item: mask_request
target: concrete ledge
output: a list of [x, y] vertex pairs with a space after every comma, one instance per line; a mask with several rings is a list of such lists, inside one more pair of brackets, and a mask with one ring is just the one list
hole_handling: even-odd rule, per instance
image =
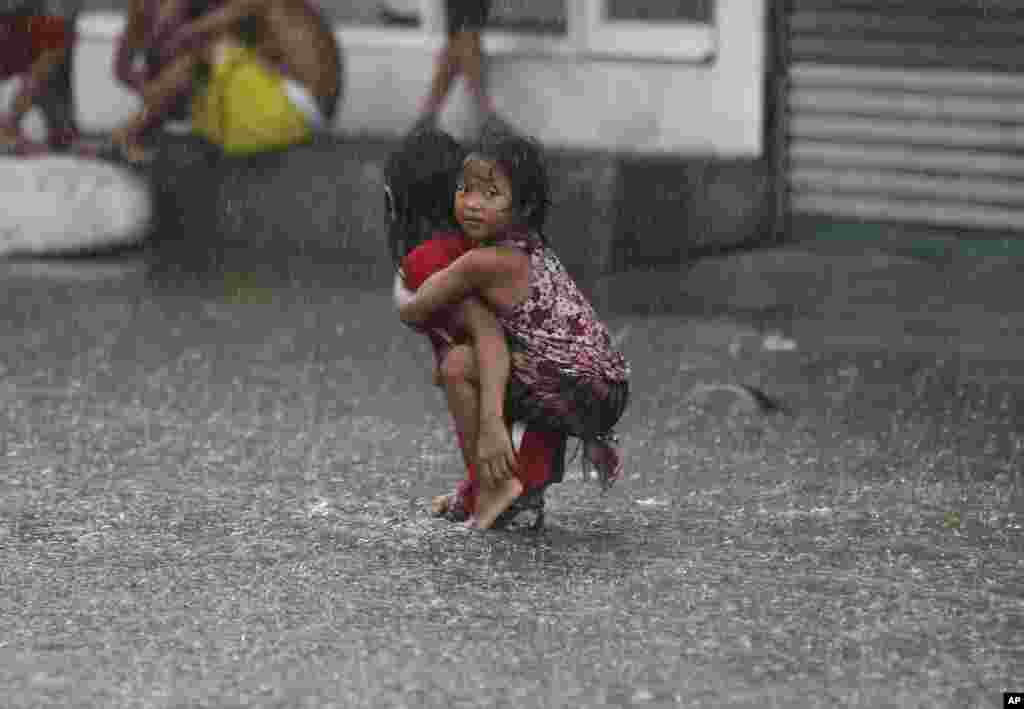
[[639, 267], [653, 268], [678, 265], [705, 254], [766, 241], [771, 233], [771, 177], [765, 162], [758, 160], [717, 159], [709, 158], [638, 160], [634, 158], [620, 160], [616, 201], [616, 236], [610, 271], [621, 271]]
[[[331, 273], [357, 271], [372, 283], [387, 283], [392, 271], [384, 240], [383, 164], [395, 143], [327, 137], [290, 151], [242, 158], [223, 158], [194, 138], [166, 136], [159, 159], [148, 169], [154, 189], [157, 229], [150, 240], [157, 267], [166, 271], [254, 270], [293, 280], [326, 277]], [[766, 236], [767, 181], [758, 161], [640, 161], [607, 154], [553, 151], [547, 154], [554, 202], [546, 232], [570, 272], [589, 291], [603, 274], [640, 267], [680, 265], [702, 250], [754, 243]]]

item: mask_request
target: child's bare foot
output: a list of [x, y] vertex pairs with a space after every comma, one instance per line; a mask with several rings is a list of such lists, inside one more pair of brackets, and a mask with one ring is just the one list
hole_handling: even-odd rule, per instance
[[522, 484], [516, 477], [510, 477], [500, 481], [494, 486], [481, 486], [477, 503], [477, 527], [481, 529], [488, 529], [492, 527], [499, 516], [508, 509], [512, 504], [525, 490]]
[[470, 515], [477, 493], [478, 485], [473, 481], [466, 479], [459, 482], [452, 494], [436, 496], [431, 499], [431, 510], [434, 515], [453, 521], [465, 521]]
[[443, 516], [448, 512], [450, 505], [450, 500], [448, 495], [439, 495], [431, 499], [431, 510], [433, 515], [438, 516]]
[[23, 135], [13, 122], [0, 118], [0, 153], [25, 157], [45, 154], [48, 150], [46, 145], [29, 139]]
[[9, 149], [15, 147], [19, 143], [20, 135], [17, 127], [7, 120], [0, 118], [0, 146]]
[[17, 124], [12, 117], [0, 117], [0, 152], [7, 154], [12, 154], [20, 156], [32, 156], [46, 152], [46, 145], [30, 140], [22, 134]]
[[121, 158], [134, 165], [140, 165], [150, 161], [153, 154], [137, 141], [131, 138], [127, 130], [120, 129], [114, 131], [111, 137], [111, 147]]

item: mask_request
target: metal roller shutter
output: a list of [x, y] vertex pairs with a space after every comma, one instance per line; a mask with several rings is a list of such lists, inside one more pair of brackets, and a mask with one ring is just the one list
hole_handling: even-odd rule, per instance
[[800, 214], [999, 230], [1024, 230], [1024, 3], [1016, 0], [791, 0], [788, 10], [788, 183], [791, 212]]

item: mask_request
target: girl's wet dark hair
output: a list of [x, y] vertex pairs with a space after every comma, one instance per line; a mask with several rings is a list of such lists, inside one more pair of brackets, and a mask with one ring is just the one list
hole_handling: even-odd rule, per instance
[[491, 161], [501, 166], [511, 182], [514, 202], [526, 225], [536, 232], [544, 239], [543, 228], [550, 204], [550, 184], [541, 146], [535, 139], [520, 134], [500, 122], [495, 121], [486, 124], [479, 139], [473, 146], [470, 152], [472, 156]]
[[387, 205], [391, 222], [388, 236], [389, 248], [395, 265], [415, 247], [429, 239], [434, 231], [456, 228], [454, 213], [454, 198], [455, 184], [461, 169], [465, 153], [459, 144], [447, 133], [438, 129], [424, 128], [410, 133], [389, 157], [384, 170]]

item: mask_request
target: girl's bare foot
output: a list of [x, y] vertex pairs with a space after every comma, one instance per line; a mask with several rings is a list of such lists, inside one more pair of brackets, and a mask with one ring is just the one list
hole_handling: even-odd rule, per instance
[[500, 481], [494, 486], [481, 486], [477, 503], [477, 511], [478, 521], [476, 526], [481, 529], [488, 529], [492, 527], [499, 516], [509, 508], [512, 504], [524, 491], [523, 485], [516, 477], [510, 477]]
[[450, 504], [449, 495], [439, 495], [431, 499], [431, 510], [433, 515], [438, 516], [443, 516], [448, 512]]

